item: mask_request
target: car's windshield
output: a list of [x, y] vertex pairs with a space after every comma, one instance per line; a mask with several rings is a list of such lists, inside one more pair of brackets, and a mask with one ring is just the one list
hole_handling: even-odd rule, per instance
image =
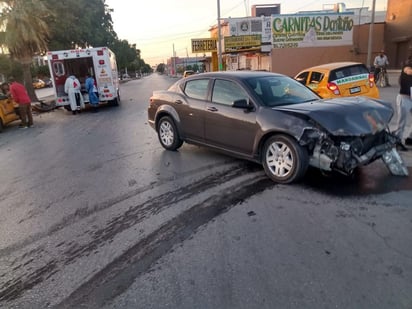
[[303, 85], [293, 79], [286, 76], [267, 76], [263, 77], [250, 78], [246, 82], [260, 99], [264, 105], [272, 107], [275, 106], [295, 104], [311, 101], [319, 99], [319, 96]]

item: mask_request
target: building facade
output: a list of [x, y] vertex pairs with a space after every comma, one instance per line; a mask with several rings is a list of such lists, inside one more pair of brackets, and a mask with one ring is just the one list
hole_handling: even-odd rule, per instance
[[[319, 11], [307, 11], [289, 15], [274, 15], [266, 16], [254, 6], [251, 13], [261, 15], [241, 18], [227, 18], [222, 20], [220, 26], [220, 33], [222, 50], [209, 50], [212, 56], [204, 58], [203, 63], [212, 71], [218, 71], [219, 51], [222, 56], [223, 70], [263, 70], [281, 73], [290, 76], [295, 76], [301, 69], [329, 62], [349, 61], [360, 62], [365, 64], [372, 69], [374, 58], [381, 50], [385, 50], [388, 56], [391, 69], [399, 69], [412, 54], [412, 0], [388, 0], [386, 11], [372, 12], [368, 7], [352, 8], [346, 8], [345, 3], [337, 3], [330, 8]], [[209, 29], [211, 39], [217, 40], [219, 36], [219, 27], [215, 25]], [[273, 5], [280, 11], [280, 4]]]
[[385, 47], [390, 63], [391, 67], [400, 68], [406, 61], [408, 57], [412, 56], [412, 0], [388, 0], [388, 5], [386, 15], [385, 31], [384, 35], [385, 39]]

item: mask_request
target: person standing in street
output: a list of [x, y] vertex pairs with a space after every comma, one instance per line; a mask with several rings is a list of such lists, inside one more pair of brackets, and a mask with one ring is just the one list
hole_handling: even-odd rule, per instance
[[[408, 62], [402, 69], [399, 79], [399, 83], [400, 87], [399, 93], [396, 98], [396, 107], [397, 115], [396, 128], [393, 133], [398, 137], [400, 141], [398, 145], [398, 148], [403, 151], [407, 151], [409, 149], [404, 145], [412, 146], [412, 127], [409, 128], [407, 134], [405, 132], [408, 122], [411, 123], [412, 119], [412, 62]], [[403, 140], [404, 136], [407, 136], [405, 140], [405, 144], [403, 144]]]
[[69, 75], [66, 79], [65, 83], [64, 90], [68, 95], [69, 100], [71, 109], [74, 116], [78, 111], [80, 113], [82, 109], [86, 108], [85, 107], [83, 97], [80, 90], [81, 90], [81, 84], [77, 78], [73, 75], [69, 74]]
[[[378, 82], [378, 75], [380, 71], [380, 70], [384, 70], [385, 73], [386, 73], [387, 66], [389, 65], [389, 62], [384, 50], [381, 50], [380, 54], [375, 57], [374, 61], [374, 65], [375, 69], [374, 72], [374, 76], [375, 82]], [[385, 80], [385, 84], [388, 86], [390, 86], [388, 78], [388, 74], [385, 74]]]
[[88, 93], [89, 98], [89, 102], [92, 106], [93, 110], [93, 112], [98, 112], [99, 99], [98, 95], [98, 91], [96, 85], [95, 79], [89, 74], [87, 74], [86, 77], [85, 83], [85, 87]]
[[33, 119], [31, 107], [31, 100], [28, 95], [27, 91], [23, 84], [16, 82], [14, 78], [10, 76], [9, 81], [10, 85], [9, 90], [10, 90], [10, 94], [14, 101], [18, 104], [19, 108], [19, 113], [21, 120], [19, 127], [22, 128], [33, 127]]

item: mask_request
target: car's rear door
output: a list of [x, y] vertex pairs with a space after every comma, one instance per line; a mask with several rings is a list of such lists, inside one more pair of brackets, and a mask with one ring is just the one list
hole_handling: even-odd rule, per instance
[[206, 104], [205, 123], [205, 139], [207, 143], [220, 148], [248, 155], [252, 155], [256, 132], [258, 129], [256, 122], [256, 112], [253, 110], [247, 110], [240, 108], [236, 108], [232, 106], [233, 101], [241, 99], [249, 99], [247, 92], [237, 83], [230, 80], [220, 79], [216, 79], [213, 84], [211, 96], [211, 101]]
[[205, 107], [208, 96], [210, 79], [208, 78], [201, 78], [197, 79], [190, 79], [185, 83], [184, 90], [186, 103], [181, 100], [175, 100], [175, 107], [179, 114], [182, 133], [184, 138], [192, 140], [204, 142], [204, 127]]

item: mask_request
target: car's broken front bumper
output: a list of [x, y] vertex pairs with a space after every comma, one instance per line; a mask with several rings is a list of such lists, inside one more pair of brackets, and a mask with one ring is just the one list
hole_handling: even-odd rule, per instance
[[370, 135], [363, 137], [324, 137], [319, 139], [314, 148], [309, 164], [324, 171], [336, 171], [346, 175], [350, 175], [358, 167], [367, 165], [381, 158], [392, 174], [399, 176], [408, 176], [408, 170], [396, 149], [397, 138], [385, 130], [374, 135]]

